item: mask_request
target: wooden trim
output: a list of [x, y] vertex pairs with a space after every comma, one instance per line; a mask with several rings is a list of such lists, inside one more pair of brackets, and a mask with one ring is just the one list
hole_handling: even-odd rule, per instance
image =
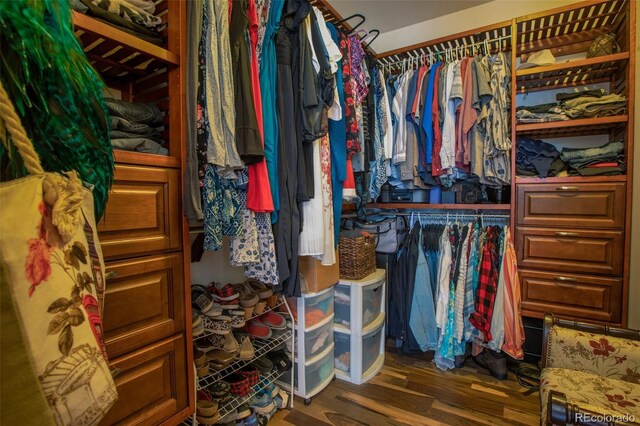
[[604, 125], [620, 123], [627, 123], [629, 116], [627, 115], [616, 116], [593, 118], [577, 119], [571, 120], [550, 122], [527, 124], [516, 124], [516, 133], [524, 132], [537, 131], [542, 131], [550, 129], [555, 129]]
[[437, 210], [511, 210], [510, 204], [440, 204], [418, 203], [373, 203], [366, 206], [369, 207], [387, 209], [414, 209]]
[[585, 7], [593, 6], [598, 5], [604, 3], [610, 2], [612, 0], [587, 0], [582, 2], [568, 5], [540, 12], [533, 14], [526, 15], [516, 18], [516, 21], [518, 24], [540, 18], [562, 13], [567, 12]]
[[537, 177], [516, 177], [516, 184], [528, 184], [535, 183], [533, 184], [556, 183], [599, 183], [622, 182], [628, 181], [626, 175], [615, 175], [613, 176], [578, 176], [556, 177], [549, 177], [545, 178]]
[[115, 162], [126, 164], [152, 166], [174, 168], [180, 168], [180, 161], [177, 157], [152, 154], [129, 151], [115, 149], [113, 150]]
[[169, 64], [175, 65], [179, 65], [179, 57], [174, 53], [125, 32], [91, 17], [72, 10], [73, 25], [77, 28], [89, 33], [94, 34], [102, 38], [106, 38], [135, 49], [148, 56]]
[[409, 46], [380, 53], [375, 56], [376, 60], [395, 55], [406, 53], [415, 50], [458, 39], [483, 33], [494, 30], [496, 30], [511, 26], [511, 20], [508, 20], [478, 28], [434, 39], [424, 42], [414, 44]]
[[[516, 206], [518, 201], [516, 197], [516, 140], [516, 111], [517, 99], [516, 62], [517, 28], [516, 19], [514, 18], [511, 23], [512, 50], [511, 61], [511, 109], [510, 125], [511, 135], [511, 166], [510, 204], [511, 228], [516, 221]], [[511, 232], [511, 242], [515, 245], [515, 232]]]
[[567, 70], [610, 62], [627, 60], [630, 56], [629, 52], [621, 52], [621, 53], [610, 55], [584, 59], [554, 64], [555, 65], [543, 66], [526, 69], [516, 70], [516, 77], [519, 77], [531, 75], [542, 74], [548, 72]]
[[[634, 159], [635, 89], [635, 79], [636, 55], [631, 55], [628, 63], [626, 79], [628, 98], [627, 110], [629, 118], [627, 125], [627, 135], [625, 156], [627, 184], [626, 203], [625, 239], [623, 252], [625, 256], [623, 275], [622, 312], [622, 320], [623, 326], [627, 326], [628, 322], [629, 289], [630, 277], [630, 258], [632, 219], [633, 196], [633, 169]], [[626, 14], [629, 49], [630, 52], [636, 52], [637, 32], [636, 11], [637, 1], [628, 0], [628, 11]], [[635, 226], [640, 226], [640, 223], [636, 223]]]

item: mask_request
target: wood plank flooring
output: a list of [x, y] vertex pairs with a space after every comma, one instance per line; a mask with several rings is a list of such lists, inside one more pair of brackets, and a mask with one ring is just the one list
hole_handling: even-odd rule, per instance
[[323, 426], [398, 425], [539, 425], [539, 396], [537, 392], [529, 394], [511, 377], [504, 381], [495, 380], [487, 371], [476, 367], [470, 360], [464, 368], [445, 372], [438, 370], [426, 355], [414, 356], [398, 355], [387, 353], [384, 367], [379, 374], [367, 383], [359, 386], [337, 379], [319, 394], [313, 397], [310, 406], [305, 406], [302, 399], [296, 397], [294, 409], [279, 411], [269, 425]]

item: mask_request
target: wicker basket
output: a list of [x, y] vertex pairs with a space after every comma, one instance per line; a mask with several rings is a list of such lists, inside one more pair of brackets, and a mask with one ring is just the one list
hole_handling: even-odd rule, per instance
[[359, 280], [375, 272], [376, 268], [376, 261], [375, 254], [376, 240], [375, 236], [365, 232], [360, 232], [355, 235], [351, 233], [344, 233], [340, 235], [339, 242], [339, 269], [340, 279]]

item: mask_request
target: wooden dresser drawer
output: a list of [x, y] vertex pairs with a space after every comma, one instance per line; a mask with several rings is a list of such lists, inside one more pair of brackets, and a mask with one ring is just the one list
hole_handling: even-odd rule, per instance
[[180, 179], [178, 170], [174, 169], [125, 165], [116, 165], [114, 181], [104, 216], [98, 227], [103, 253], [106, 258], [119, 258], [135, 255], [181, 248], [180, 225], [181, 221], [180, 198]]
[[182, 252], [176, 253], [106, 263], [107, 271], [116, 273], [116, 277], [107, 281], [103, 324], [105, 329], [107, 351], [110, 357], [117, 356], [184, 330], [184, 291], [182, 259]]
[[583, 184], [517, 184], [517, 225], [586, 228], [624, 228], [625, 206], [625, 183], [585, 183]]
[[557, 229], [522, 227], [517, 227], [515, 245], [518, 257], [519, 267], [592, 274], [621, 275], [623, 268], [623, 232], [613, 231], [570, 229]]
[[521, 269], [519, 272], [522, 291], [522, 310], [543, 313], [550, 312], [565, 317], [620, 323], [622, 299], [621, 301], [622, 280], [611, 278], [573, 274], [546, 272]]
[[187, 407], [187, 372], [184, 335], [178, 335], [149, 346], [119, 358], [111, 360], [111, 367], [121, 370], [115, 379], [118, 395], [118, 400], [102, 421], [101, 425], [153, 425], [158, 424]]

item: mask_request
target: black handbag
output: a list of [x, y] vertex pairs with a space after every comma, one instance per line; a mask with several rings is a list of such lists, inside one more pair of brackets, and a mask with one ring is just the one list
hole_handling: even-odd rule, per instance
[[375, 251], [381, 253], [395, 253], [403, 240], [408, 228], [407, 222], [405, 217], [399, 215], [394, 217], [384, 216], [375, 211], [371, 212], [367, 212], [366, 221], [362, 221], [349, 218], [343, 219], [343, 229], [354, 229], [366, 231], [370, 233], [376, 237], [376, 247]]

